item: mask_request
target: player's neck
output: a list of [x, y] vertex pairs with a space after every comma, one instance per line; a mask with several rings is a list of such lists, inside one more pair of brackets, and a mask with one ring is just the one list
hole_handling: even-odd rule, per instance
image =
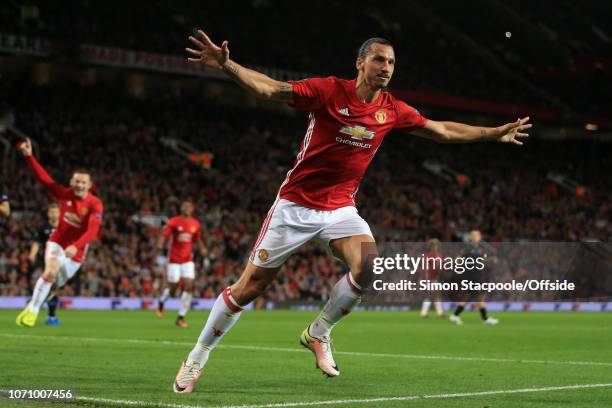
[[378, 97], [382, 89], [373, 87], [369, 84], [362, 78], [358, 77], [356, 81], [355, 90], [357, 96], [360, 101], [366, 103], [371, 103], [375, 101]]

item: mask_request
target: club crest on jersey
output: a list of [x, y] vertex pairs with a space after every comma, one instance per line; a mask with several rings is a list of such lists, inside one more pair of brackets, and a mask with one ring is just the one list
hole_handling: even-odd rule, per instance
[[191, 227], [190, 230], [190, 231], [193, 235], [196, 231], [196, 227]]
[[350, 135], [352, 139], [361, 140], [367, 139], [370, 140], [375, 137], [375, 132], [367, 130], [364, 126], [345, 126], [340, 129], [340, 133]]
[[383, 124], [386, 122], [387, 116], [386, 112], [384, 110], [380, 109], [375, 112], [374, 116], [376, 120], [379, 124]]
[[89, 209], [86, 207], [82, 207], [80, 210], [82, 216], [86, 216], [88, 213]]
[[80, 227], [81, 219], [76, 213], [70, 212], [66, 212], [64, 215], [64, 220], [70, 225], [78, 228]]
[[258, 251], [258, 258], [263, 262], [267, 261], [269, 257], [268, 251], [264, 249], [262, 249]]

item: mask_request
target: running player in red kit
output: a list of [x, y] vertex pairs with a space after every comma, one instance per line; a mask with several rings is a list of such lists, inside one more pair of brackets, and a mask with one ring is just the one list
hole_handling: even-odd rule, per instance
[[397, 99], [385, 89], [392, 77], [396, 60], [392, 44], [383, 38], [371, 38], [361, 45], [356, 60], [357, 77], [351, 81], [332, 77], [282, 82], [240, 65], [230, 59], [227, 40], [217, 47], [204, 32], [199, 30], [196, 37], [189, 37], [196, 49], [186, 49], [192, 56], [189, 61], [222, 71], [242, 87], [264, 99], [287, 102], [291, 107], [309, 112], [307, 130], [293, 167], [288, 173], [264, 222], [248, 263], [239, 281], [222, 291], [213, 307], [196, 345], [181, 366], [173, 385], [174, 392], [190, 392], [199, 377], [211, 351], [238, 320], [244, 307], [263, 293], [289, 255], [309, 240], [316, 239], [328, 246], [334, 254], [348, 265], [350, 271], [338, 281], [321, 313], [302, 333], [300, 343], [314, 353], [317, 367], [328, 376], [339, 376], [340, 370], [333, 358], [330, 344], [332, 328], [359, 303], [365, 278], [361, 268], [361, 243], [374, 242], [369, 226], [360, 216], [355, 206], [355, 196], [359, 183], [386, 134], [393, 129], [401, 129], [413, 134], [441, 142], [472, 142], [484, 140], [523, 144], [516, 138], [527, 136], [523, 131], [531, 126], [526, 118], [496, 128], [478, 127], [452, 122], [442, 122], [425, 119], [416, 109]]
[[64, 187], [53, 180], [32, 154], [31, 140], [27, 139], [19, 145], [19, 149], [26, 158], [29, 166], [35, 176], [43, 185], [54, 199], [59, 200], [60, 210], [60, 216], [59, 223], [47, 242], [44, 257], [45, 266], [43, 274], [37, 281], [34, 290], [32, 299], [16, 319], [16, 323], [21, 326], [34, 327], [41, 306], [44, 302], [53, 284], [61, 287], [76, 274], [86, 253], [89, 243], [96, 238], [102, 221], [103, 213], [103, 206], [101, 201], [90, 192], [92, 181], [89, 172], [85, 170], [77, 170], [73, 172], [70, 181], [70, 187]]
[[195, 277], [195, 268], [193, 260], [193, 242], [197, 243], [201, 254], [206, 257], [206, 250], [201, 239], [201, 226], [199, 221], [193, 217], [194, 205], [189, 201], [184, 201], [181, 205], [181, 214], [170, 219], [163, 230], [158, 243], [159, 249], [163, 250], [165, 239], [170, 237], [169, 262], [168, 263], [166, 284], [158, 302], [157, 314], [159, 318], [163, 317], [164, 305], [170, 295], [175, 293], [179, 280], [183, 280], [181, 302], [176, 323], [181, 328], [187, 328], [184, 318], [190, 307], [192, 296], [193, 281]]

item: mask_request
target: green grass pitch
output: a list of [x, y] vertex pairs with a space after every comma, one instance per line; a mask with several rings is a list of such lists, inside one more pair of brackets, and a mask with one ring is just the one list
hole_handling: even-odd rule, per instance
[[60, 311], [61, 327], [45, 327], [43, 312], [36, 327], [32, 329], [17, 327], [14, 322], [17, 310], [0, 310], [0, 389], [72, 388], [78, 397], [90, 397], [66, 403], [20, 402], [0, 396], [0, 405], [10, 407], [113, 406], [156, 407], [309, 407], [491, 407], [612, 407], [612, 313], [499, 313], [500, 326], [484, 326], [475, 312], [464, 312], [465, 326], [453, 326], [445, 319], [430, 318], [422, 321], [414, 312], [354, 312], [334, 330], [336, 358], [341, 370], [341, 377], [328, 379], [315, 369], [313, 356], [298, 345], [299, 335], [316, 312], [268, 311], [245, 312], [240, 321], [213, 353], [193, 394], [173, 395], [171, 387], [176, 371], [196, 340], [207, 313], [194, 311], [186, 317], [190, 327], [183, 331], [174, 325], [174, 314], [169, 311], [164, 319], [157, 319], [153, 311], [110, 311], [104, 312]]

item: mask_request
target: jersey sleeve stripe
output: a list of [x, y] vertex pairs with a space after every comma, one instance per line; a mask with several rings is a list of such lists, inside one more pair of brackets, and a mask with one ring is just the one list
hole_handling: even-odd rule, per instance
[[285, 179], [281, 185], [279, 189], [279, 194], [282, 189], [289, 181], [292, 173], [298, 166], [304, 158], [311, 139], [314, 129], [316, 120], [315, 116], [312, 111], [309, 115], [310, 122], [305, 135], [302, 148], [298, 154], [293, 168], [289, 170], [287, 174]]
[[277, 196], [276, 200], [268, 212], [261, 229], [256, 242], [252, 249], [250, 258], [253, 260], [257, 249], [264, 237], [267, 231], [268, 227], [276, 206], [280, 198]]

